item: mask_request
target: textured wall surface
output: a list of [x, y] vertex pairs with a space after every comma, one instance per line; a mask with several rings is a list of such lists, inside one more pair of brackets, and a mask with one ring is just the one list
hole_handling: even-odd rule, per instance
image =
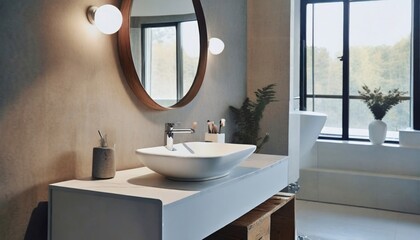
[[141, 166], [134, 153], [137, 148], [163, 144], [163, 124], [168, 121], [179, 121], [188, 127], [194, 120], [199, 122], [199, 131], [195, 135], [185, 136], [183, 140], [203, 140], [206, 120], [227, 117], [227, 131], [231, 123], [228, 114], [228, 105], [239, 106], [246, 95], [246, 0], [227, 1], [223, 0], [201, 0], [207, 20], [209, 37], [216, 36], [222, 38], [226, 45], [225, 51], [219, 56], [209, 56], [206, 76], [202, 88], [194, 101], [182, 109], [163, 112], [150, 111], [134, 97], [126, 83], [119, 64], [117, 49], [116, 35], [107, 36], [100, 33], [86, 20], [86, 9], [91, 5], [101, 5], [105, 3], [119, 4], [118, 0], [74, 0], [70, 1], [26, 0], [0, 2], [0, 28], [2, 32], [0, 39], [1, 52], [0, 59], [0, 204], [0, 239], [45, 239], [48, 192], [48, 184], [69, 179], [91, 177], [92, 148], [98, 145], [97, 129], [106, 133], [110, 142], [116, 144], [116, 158], [118, 170]]
[[248, 11], [247, 26], [247, 84], [247, 94], [251, 99], [255, 97], [255, 91], [272, 83], [276, 83], [276, 97], [278, 101], [268, 105], [264, 113], [264, 116], [261, 122], [261, 136], [267, 132], [270, 134], [270, 139], [263, 148], [261, 152], [263, 153], [287, 155], [288, 151], [288, 123], [289, 103], [290, 61], [290, 0], [248, 0], [247, 13]]

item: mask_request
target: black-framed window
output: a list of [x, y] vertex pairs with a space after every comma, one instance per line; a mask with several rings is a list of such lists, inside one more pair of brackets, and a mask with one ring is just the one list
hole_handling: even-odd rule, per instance
[[398, 141], [398, 130], [410, 127], [418, 129], [420, 120], [418, 111], [420, 107], [419, 98], [419, 66], [420, 51], [419, 42], [419, 0], [359, 0], [355, 1], [345, 0], [301, 0], [301, 47], [300, 110], [317, 111], [327, 113], [328, 117], [327, 123], [321, 133], [321, 137], [346, 140], [354, 139], [367, 140], [368, 136], [367, 125], [373, 120], [373, 116], [362, 102], [357, 91], [364, 83], [372, 88], [380, 87], [386, 91], [395, 88], [409, 92], [402, 103], [390, 110], [384, 120], [388, 125], [387, 141]]

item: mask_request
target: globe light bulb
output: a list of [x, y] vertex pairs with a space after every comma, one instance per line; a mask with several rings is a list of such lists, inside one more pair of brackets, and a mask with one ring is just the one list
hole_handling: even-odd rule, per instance
[[223, 52], [225, 45], [223, 41], [221, 39], [217, 38], [211, 38], [209, 41], [209, 50], [213, 55], [217, 55]]
[[99, 7], [97, 7], [91, 6], [88, 10], [88, 15], [89, 21], [97, 27], [99, 31], [100, 31], [105, 34], [112, 34], [118, 31], [120, 28], [122, 24], [122, 15], [119, 9], [113, 5], [107, 4]]

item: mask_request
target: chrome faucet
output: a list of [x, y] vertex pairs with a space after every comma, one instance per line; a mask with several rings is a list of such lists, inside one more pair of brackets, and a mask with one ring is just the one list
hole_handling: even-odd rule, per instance
[[174, 128], [175, 124], [176, 123], [165, 123], [165, 146], [168, 150], [172, 151], [176, 151], [176, 150], [173, 146], [173, 139], [175, 132], [176, 134], [181, 133], [188, 133], [190, 134], [195, 133], [195, 127], [197, 123], [195, 121], [192, 128], [184, 128], [176, 129]]

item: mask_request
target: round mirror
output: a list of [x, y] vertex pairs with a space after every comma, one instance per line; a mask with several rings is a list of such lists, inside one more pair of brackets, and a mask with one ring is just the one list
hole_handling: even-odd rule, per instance
[[147, 106], [156, 110], [163, 110], [180, 107], [189, 103], [197, 94], [201, 86], [204, 77], [207, 59], [207, 49], [208, 45], [206, 25], [200, 0], [122, 0], [121, 7], [123, 18], [123, 24], [118, 34], [118, 45], [121, 64], [127, 81], [136, 96]]

